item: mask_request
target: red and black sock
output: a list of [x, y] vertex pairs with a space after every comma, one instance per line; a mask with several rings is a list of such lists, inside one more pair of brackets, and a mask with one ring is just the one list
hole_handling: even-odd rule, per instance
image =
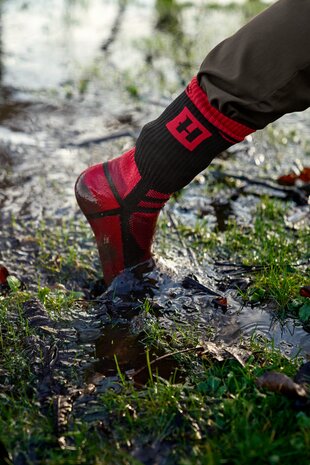
[[131, 267], [149, 259], [151, 255], [151, 247], [158, 215], [161, 209], [172, 193], [188, 184], [197, 174], [207, 167], [215, 156], [232, 145], [240, 141], [254, 130], [230, 119], [210, 105], [206, 95], [199, 86], [195, 77], [185, 91], [171, 103], [160, 117], [144, 126], [134, 148], [114, 160], [88, 168], [78, 179], [76, 185], [76, 194], [78, 203], [89, 222], [95, 234], [103, 270], [105, 282], [109, 284], [124, 268]]

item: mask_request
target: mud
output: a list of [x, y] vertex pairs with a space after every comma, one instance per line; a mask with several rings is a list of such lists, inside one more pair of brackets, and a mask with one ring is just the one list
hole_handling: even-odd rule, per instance
[[[154, 30], [154, 5], [150, 2], [129, 4], [120, 8], [116, 2], [93, 1], [70, 3], [60, 0], [49, 2], [28, 1], [26, 7], [17, 0], [2, 5], [2, 66], [0, 133], [0, 208], [0, 260], [31, 289], [36, 289], [38, 284], [55, 284], [53, 273], [36, 269], [35, 259], [39, 252], [37, 243], [33, 238], [42, 219], [52, 228], [56, 228], [63, 218], [70, 218], [74, 224], [81, 218], [74, 199], [73, 188], [76, 177], [87, 166], [112, 158], [132, 146], [143, 124], [158, 115], [171, 98], [192, 76], [203, 58], [194, 46], [192, 62], [185, 56], [188, 48], [202, 34], [209, 48], [237, 28], [245, 19], [243, 9], [228, 13], [223, 10], [210, 10], [204, 21], [201, 7], [189, 7], [187, 19], [182, 22], [181, 46], [177, 47], [172, 33], [165, 32], [168, 46], [160, 48], [161, 32]], [[207, 256], [201, 263], [173, 231], [171, 220], [169, 227], [173, 236], [166, 259], [157, 259], [158, 267], [144, 275], [142, 290], [135, 288], [133, 276], [122, 277], [124, 293], [120, 298], [120, 285], [102, 296], [99, 304], [80, 306], [55, 328], [62, 346], [58, 353], [59, 378], [64, 378], [71, 363], [79, 365], [88, 386], [94, 385], [94, 391], [72, 394], [79, 415], [95, 393], [111, 387], [118, 389], [114, 353], [123, 372], [141, 369], [146, 363], [143, 343], [143, 324], [147, 326], [149, 317], [139, 321], [143, 298], [148, 297], [154, 307], [159, 323], [166, 328], [176, 329], [180, 324], [185, 328], [197, 327], [200, 336], [235, 344], [241, 338], [255, 333], [270, 339], [288, 355], [310, 354], [310, 335], [292, 318], [280, 323], [271, 308], [242, 306], [236, 295], [236, 285], [248, 287], [247, 273], [225, 275], [225, 269], [215, 265]], [[298, 164], [303, 165], [310, 147], [309, 111], [302, 114], [289, 115], [266, 131], [250, 137], [214, 162], [215, 172], [199, 176], [168, 209], [170, 216], [185, 224], [195, 224], [198, 218], [203, 218], [211, 230], [225, 230], [229, 218], [234, 217], [239, 225], [252, 223], [255, 206], [262, 195], [267, 194], [291, 202], [291, 223], [296, 227], [308, 227], [307, 207], [302, 200], [306, 195], [303, 189], [288, 190], [280, 188], [272, 181]], [[94, 297], [94, 283], [89, 278], [88, 271], [69, 269], [66, 288], [84, 291], [85, 296]], [[216, 169], [222, 175], [225, 191], [208, 196], [208, 177], [215, 176]], [[173, 361], [166, 361], [155, 368], [160, 376], [170, 378], [178, 368]], [[184, 277], [194, 274], [202, 286], [184, 286]], [[70, 396], [76, 387], [59, 388], [56, 381], [54, 394]], [[218, 305], [215, 297], [225, 295], [229, 301], [226, 309]], [[228, 181], [222, 172], [235, 174], [234, 182]], [[100, 417], [100, 412], [87, 413], [90, 419]], [[82, 245], [90, 251], [95, 245], [90, 241]], [[263, 184], [246, 181], [250, 174], [252, 180], [263, 179]], [[79, 228], [70, 240], [79, 242]], [[225, 24], [219, 30], [214, 24]]]
[[[116, 364], [116, 360], [122, 373], [126, 373], [130, 376], [139, 371], [134, 377], [134, 381], [137, 386], [146, 384], [149, 380], [149, 374], [145, 349], [143, 342], [143, 335], [139, 334], [135, 334], [130, 331], [130, 326], [126, 325], [111, 325], [104, 326], [103, 333], [96, 342], [96, 348], [95, 355], [98, 360], [93, 364], [92, 368], [94, 375], [87, 378], [93, 381], [95, 373], [107, 376], [117, 376]], [[155, 376], [159, 376], [168, 380], [180, 381], [181, 378], [179, 373], [182, 369], [178, 367], [176, 361], [171, 357], [153, 364], [151, 369]], [[154, 350], [149, 353], [150, 360], [154, 361], [164, 355], [164, 352], [154, 351]]]
[[[300, 354], [306, 356], [310, 349], [310, 336], [298, 321], [289, 317], [281, 321], [278, 315], [267, 305], [245, 306], [237, 295], [236, 288], [245, 288], [250, 284], [245, 272], [240, 277], [226, 275], [226, 279], [222, 278], [225, 266], [210, 268], [210, 272], [204, 269], [202, 276], [196, 269], [196, 274], [184, 275], [187, 266], [189, 272], [192, 268], [191, 260], [183, 256], [182, 262], [183, 266], [182, 270], [176, 268], [172, 262], [161, 259], [157, 268], [144, 275], [145, 289], [144, 298], [148, 298], [160, 324], [164, 327], [176, 331], [181, 328], [190, 332], [191, 328], [195, 327], [195, 337], [199, 337], [203, 340], [207, 338], [234, 345], [244, 338], [250, 337], [254, 334], [261, 338], [268, 340], [290, 357]], [[133, 317], [139, 308], [136, 303], [139, 296], [143, 303], [141, 291], [141, 275], [138, 279], [140, 284], [139, 292], [135, 294], [132, 290], [132, 273], [126, 272], [114, 281], [113, 285], [117, 290], [117, 280], [122, 281], [123, 297], [110, 300], [112, 295], [109, 290], [101, 296], [104, 307], [112, 310], [112, 314], [127, 318]], [[124, 291], [127, 273], [130, 288], [126, 296]], [[152, 289], [148, 284], [150, 280], [153, 284]], [[227, 301], [222, 304], [224, 294]], [[133, 302], [128, 300], [130, 294]]]

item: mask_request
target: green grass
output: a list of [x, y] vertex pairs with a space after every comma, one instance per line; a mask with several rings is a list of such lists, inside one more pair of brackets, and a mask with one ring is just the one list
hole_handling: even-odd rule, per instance
[[46, 286], [38, 288], [37, 297], [42, 303], [45, 307], [51, 317], [55, 319], [60, 316], [66, 314], [75, 303], [76, 301], [84, 298], [84, 293], [80, 292], [68, 290], [66, 288], [58, 289], [52, 289]]
[[280, 312], [286, 313], [292, 311], [298, 314], [298, 309], [307, 302], [306, 298], [299, 297], [299, 289], [310, 281], [309, 266], [300, 266], [300, 262], [309, 262], [310, 254], [310, 242], [309, 231], [305, 228], [296, 231], [288, 228], [285, 222], [286, 205], [280, 201], [265, 197], [257, 205], [252, 224], [245, 226], [238, 225], [235, 220], [229, 221], [226, 231], [222, 232], [217, 231], [211, 232], [204, 221], [197, 219], [196, 227], [189, 227], [181, 224], [178, 229], [202, 260], [204, 253], [210, 253], [217, 261], [224, 260], [262, 268], [251, 275], [253, 282], [248, 291], [242, 294], [243, 298], [252, 302], [265, 301], [271, 301]]
[[[187, 354], [183, 364], [187, 366], [187, 377], [186, 382], [174, 385], [157, 377], [141, 392], [134, 390], [132, 384], [125, 385], [121, 394], [117, 397], [110, 392], [102, 396], [102, 402], [108, 414], [107, 421], [112, 422], [116, 441], [120, 447], [128, 448], [136, 443], [136, 438], [145, 436], [146, 440], [143, 446], [160, 442], [164, 444], [174, 444], [174, 451], [168, 463], [187, 464], [234, 464], [275, 463], [290, 463], [293, 458], [305, 465], [309, 457], [308, 452], [304, 453], [308, 447], [310, 438], [307, 429], [309, 418], [305, 413], [292, 412], [288, 401], [276, 395], [259, 392], [255, 385], [255, 378], [268, 368], [292, 375], [296, 368], [296, 362], [290, 362], [276, 351], [265, 348], [252, 341], [251, 345], [252, 355], [244, 368], [233, 359], [220, 363], [207, 356], [202, 360]], [[169, 350], [173, 351], [177, 342], [176, 336]], [[290, 438], [290, 447], [288, 452], [286, 438]]]
[[[81, 418], [72, 417], [69, 429], [64, 435], [66, 445], [60, 448], [56, 437], [52, 407], [43, 414], [31, 388], [35, 383], [34, 377], [28, 372], [20, 372], [21, 383], [14, 393], [2, 393], [0, 397], [0, 439], [14, 457], [22, 453], [29, 459], [32, 452], [40, 463], [52, 465], [71, 464], [137, 465], [144, 463], [131, 455], [140, 451], [140, 457], [147, 453], [167, 454], [167, 464], [184, 465], [207, 465], [216, 464], [249, 465], [259, 463], [271, 465], [279, 463], [289, 465], [294, 461], [300, 465], [306, 465], [310, 459], [310, 418], [307, 413], [293, 410], [291, 401], [277, 394], [258, 391], [254, 380], [266, 370], [277, 370], [290, 376], [294, 375], [299, 362], [288, 360], [277, 351], [263, 346], [252, 340], [248, 347], [252, 354], [243, 368], [234, 358], [219, 363], [209, 355], [198, 357], [193, 354], [179, 355], [178, 362], [186, 368], [186, 379], [179, 383], [163, 380], [154, 373], [146, 386], [138, 390], [122, 373], [121, 392], [110, 390], [99, 396], [96, 410], [101, 412], [101, 420], [87, 422]], [[167, 339], [167, 334], [162, 332], [159, 339], [165, 338], [166, 349], [172, 351], [186, 343], [185, 334]], [[15, 329], [16, 340], [24, 334], [23, 321]], [[158, 339], [158, 344], [163, 345], [163, 341]], [[14, 359], [14, 363], [21, 361]]]
[[[309, 437], [306, 427], [300, 424], [299, 417], [307, 425], [308, 417], [304, 414], [292, 413], [287, 400], [274, 396], [265, 395], [258, 392], [253, 381], [253, 367], [240, 368], [235, 362], [229, 362], [222, 366], [207, 364], [198, 378], [191, 379], [187, 384], [173, 386], [160, 380], [142, 392], [133, 391], [130, 385], [117, 397], [109, 393], [101, 398], [113, 425], [118, 445], [124, 448], [135, 443], [137, 437], [146, 437], [147, 441], [144, 445], [161, 442], [175, 445], [170, 463], [195, 464], [213, 464], [225, 463], [233, 464], [276, 463], [291, 464], [293, 459], [298, 460], [302, 464], [306, 464], [309, 457]], [[289, 438], [289, 449], [287, 447], [287, 438]]]
[[[141, 309], [148, 315], [145, 328], [144, 343], [150, 382], [137, 389], [119, 368], [120, 391], [109, 390], [98, 396], [96, 406], [86, 406], [86, 412], [99, 411], [100, 419], [89, 421], [75, 413], [71, 415], [68, 429], [63, 432], [64, 442], [59, 443], [55, 428], [55, 415], [52, 402], [43, 409], [38, 400], [36, 366], [43, 356], [33, 346], [33, 341], [42, 338], [23, 316], [23, 303], [34, 296], [44, 304], [51, 318], [56, 320], [70, 314], [81, 298], [81, 283], [97, 277], [94, 243], [87, 227], [79, 221], [62, 221], [55, 225], [42, 223], [32, 239], [38, 246], [33, 258], [40, 279], [35, 290], [24, 290], [13, 278], [10, 292], [0, 298], [0, 439], [14, 460], [23, 455], [29, 463], [52, 465], [88, 464], [101, 465], [141, 465], [146, 454], [165, 456], [167, 465], [247, 465], [256, 464], [307, 465], [310, 459], [309, 412], [294, 410], [291, 401], [277, 394], [261, 391], [256, 387], [255, 379], [267, 370], [276, 370], [293, 377], [301, 360], [289, 360], [267, 344], [251, 341], [248, 348], [252, 354], [244, 367], [232, 358], [219, 362], [209, 355], [197, 356], [194, 350], [184, 353], [180, 351], [200, 344], [195, 327], [190, 331], [176, 325], [169, 333], [155, 317], [149, 300], [144, 302]], [[230, 222], [225, 232], [210, 232], [200, 219], [195, 228], [180, 226], [179, 231], [200, 256], [211, 252], [216, 259], [230, 260], [250, 265], [264, 265], [264, 270], [253, 274], [253, 286], [242, 296], [246, 299], [272, 301], [279, 310], [298, 313], [301, 306], [306, 300], [299, 296], [299, 288], [308, 281], [304, 268], [293, 266], [300, 260], [306, 260], [309, 249], [306, 231], [287, 230], [284, 219], [286, 208], [283, 203], [264, 197], [257, 207], [251, 226], [241, 228], [234, 222]], [[164, 380], [153, 369], [149, 358], [156, 348], [161, 353], [172, 353], [183, 377]], [[65, 372], [68, 382], [73, 384], [81, 382], [81, 374], [73, 366]], [[170, 247], [170, 241], [166, 237], [165, 248]], [[168, 237], [169, 231], [163, 226], [162, 230]], [[211, 327], [208, 335], [212, 341], [213, 333]]]
[[[26, 462], [50, 465], [90, 464], [99, 465], [142, 465], [141, 457], [158, 455], [165, 458], [167, 465], [222, 465], [277, 464], [290, 465], [294, 461], [301, 465], [309, 463], [310, 438], [309, 431], [310, 418], [307, 413], [294, 410], [291, 401], [279, 395], [258, 390], [254, 380], [266, 370], [277, 370], [293, 377], [301, 360], [289, 360], [267, 344], [250, 341], [248, 349], [252, 354], [243, 368], [234, 358], [219, 362], [208, 353], [199, 357], [195, 351], [180, 352], [200, 344], [195, 328], [190, 331], [176, 325], [173, 330], [166, 330], [155, 317], [149, 301], [142, 303], [141, 311], [147, 314], [144, 341], [149, 380], [145, 386], [136, 387], [119, 368], [120, 388], [116, 391], [111, 389], [97, 396], [96, 405], [88, 404], [85, 413], [99, 412], [99, 419], [88, 421], [74, 410], [69, 419], [68, 427], [62, 434], [64, 438], [59, 442], [55, 427], [55, 414], [52, 401], [43, 408], [38, 399], [36, 367], [44, 357], [33, 342], [39, 339], [46, 346], [53, 341], [31, 328], [23, 315], [23, 304], [30, 298], [36, 297], [45, 305], [52, 319], [59, 319], [70, 314], [82, 296], [76, 291], [85, 267], [92, 277], [93, 257], [89, 253], [91, 237], [80, 223], [62, 222], [54, 227], [42, 224], [33, 239], [40, 246], [35, 258], [39, 273], [45, 278], [33, 290], [23, 290], [13, 279], [10, 292], [0, 297], [0, 439], [14, 460], [24, 455]], [[265, 198], [258, 208], [255, 222], [252, 229], [241, 231], [232, 223], [219, 241], [218, 235], [211, 235], [213, 251], [227, 258], [227, 254], [242, 255], [246, 263], [269, 263], [277, 257], [276, 249], [281, 246], [286, 252], [286, 261], [276, 260], [277, 266], [285, 266], [298, 258], [295, 244], [300, 244], [300, 251], [305, 245], [302, 233], [283, 232], [283, 225], [279, 219], [283, 213], [281, 205]], [[183, 377], [172, 376], [170, 380], [160, 378], [151, 362], [152, 354], [157, 351], [172, 354]], [[67, 382], [73, 385], [79, 384], [83, 375], [73, 365], [64, 372]], [[190, 238], [199, 248], [207, 247], [208, 241], [199, 228]], [[270, 246], [262, 247], [261, 237], [268, 229]], [[213, 334], [211, 328], [208, 334], [212, 341]], [[85, 246], [86, 253], [77, 253]], [[291, 243], [294, 235], [295, 248]], [[80, 241], [73, 247], [78, 236]], [[55, 261], [56, 255], [62, 258]]]
[[84, 221], [70, 220], [59, 220], [57, 225], [52, 225], [47, 222], [42, 221], [36, 231], [34, 239], [38, 246], [37, 262], [39, 267], [44, 272], [51, 276], [60, 278], [58, 282], [67, 284], [69, 280], [86, 272], [90, 278], [98, 277], [97, 264], [98, 260], [92, 234], [90, 229]]
[[22, 311], [22, 305], [29, 298], [29, 294], [25, 292], [14, 292], [9, 296], [0, 298], [0, 360], [1, 372], [4, 380], [8, 380], [15, 390], [24, 389], [24, 381], [29, 379], [31, 375], [29, 364], [27, 362], [26, 352], [30, 349], [29, 343], [29, 339], [33, 332], [29, 327], [27, 321], [23, 318]]
[[[91, 281], [100, 277], [96, 248], [89, 228], [83, 221], [76, 220], [44, 221], [38, 227], [34, 224], [12, 224], [11, 236], [16, 237], [24, 255], [26, 251], [30, 271], [25, 268], [25, 262], [11, 254], [16, 261], [13, 268], [21, 280], [25, 278], [32, 285], [24, 290], [17, 280], [11, 279], [9, 294], [0, 294], [0, 446], [4, 444], [14, 463], [34, 465], [140, 465], [158, 455], [160, 464], [171, 465], [292, 465], [308, 465], [310, 461], [310, 412], [295, 410], [291, 401], [278, 394], [258, 390], [254, 380], [267, 370], [276, 370], [293, 377], [302, 360], [289, 360], [271, 347], [269, 343], [250, 341], [247, 347], [252, 354], [244, 367], [232, 358], [219, 362], [207, 353], [199, 357], [194, 351], [180, 352], [200, 344], [195, 326], [189, 331], [175, 325], [173, 330], [166, 330], [155, 317], [149, 301], [140, 304], [147, 315], [143, 341], [149, 380], [145, 386], [135, 386], [118, 367], [119, 389], [111, 389], [97, 396], [96, 402], [86, 402], [86, 413], [98, 413], [97, 419], [87, 420], [75, 408], [69, 416], [68, 428], [59, 436], [56, 430], [56, 418], [52, 400], [42, 407], [38, 393], [38, 370], [44, 359], [42, 348], [60, 342], [55, 335], [42, 335], [38, 329], [31, 328], [23, 315], [23, 303], [32, 298], [39, 298], [53, 320], [70, 319], [70, 312], [80, 305], [84, 311], [88, 304], [79, 302]], [[210, 232], [204, 220], [198, 220], [195, 227], [180, 226], [179, 230], [201, 259], [211, 252], [214, 258], [264, 266], [264, 270], [253, 274], [253, 285], [242, 297], [253, 302], [270, 301], [282, 312], [300, 313], [307, 300], [299, 297], [299, 288], [310, 279], [304, 269], [293, 265], [309, 255], [309, 239], [306, 231], [293, 231], [286, 228], [284, 220], [285, 208], [282, 203], [265, 198], [258, 207], [252, 225], [241, 228], [232, 221], [224, 233]], [[158, 0], [155, 5], [157, 27], [152, 38], [140, 38], [134, 47], [147, 59], [132, 69], [119, 71], [116, 77], [114, 67], [104, 58], [104, 66], [98, 60], [80, 72], [80, 78], [63, 84], [59, 94], [72, 99], [89, 94], [94, 85], [115, 86], [136, 104], [150, 94], [150, 81], [152, 85], [151, 97], [171, 95], [183, 88], [196, 71], [201, 52], [198, 48], [195, 27], [189, 32], [184, 19], [187, 12], [183, 8], [196, 7], [194, 3], [175, 0]], [[183, 376], [180, 382], [176, 376], [164, 381], [151, 367], [151, 354], [156, 350], [160, 353], [174, 353], [173, 357]], [[79, 389], [85, 386], [84, 372], [73, 363], [69, 368], [62, 367], [65, 383]], [[274, 143], [284, 146], [297, 134], [278, 131], [273, 133]], [[169, 229], [162, 223], [160, 244], [165, 250], [171, 247]], [[248, 1], [241, 13], [250, 16], [264, 5], [257, 1]], [[217, 182], [208, 187], [208, 194], [217, 194], [237, 183], [231, 180], [231, 185]], [[205, 334], [213, 340], [213, 329], [207, 328]], [[92, 364], [93, 358], [88, 351], [84, 358]], [[211, 8], [211, 2], [205, 2], [206, 8]], [[27, 243], [36, 247], [27, 249]], [[240, 8], [233, 4], [229, 8]]]

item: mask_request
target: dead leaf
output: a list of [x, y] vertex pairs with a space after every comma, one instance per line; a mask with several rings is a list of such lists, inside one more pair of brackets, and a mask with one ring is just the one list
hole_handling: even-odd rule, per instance
[[310, 181], [310, 167], [305, 167], [297, 174], [292, 172], [286, 175], [280, 176], [277, 180], [278, 184], [286, 186], [293, 186], [295, 185], [297, 180], [299, 180], [305, 183], [309, 183]]
[[7, 282], [7, 278], [9, 275], [9, 273], [6, 267], [2, 265], [0, 265], [0, 284], [6, 284]]
[[204, 348], [202, 349], [204, 350], [200, 352], [200, 355], [210, 355], [218, 361], [222, 362], [223, 361], [224, 361], [223, 351], [219, 344], [216, 344], [210, 341], [205, 341], [202, 343], [200, 343], [200, 347]]
[[96, 385], [94, 386], [99, 385], [102, 380], [105, 379], [105, 375], [99, 372], [93, 372], [87, 379], [88, 383], [91, 384]]
[[66, 439], [64, 436], [62, 436], [58, 438], [58, 442], [60, 449], [64, 450], [65, 449], [67, 448], [67, 444]]
[[84, 390], [84, 394], [86, 395], [88, 394], [92, 394], [96, 389], [96, 388], [95, 384], [90, 383], [88, 384], [87, 385]]
[[256, 385], [260, 388], [265, 388], [270, 391], [279, 393], [284, 395], [290, 398], [308, 398], [308, 393], [304, 386], [295, 382], [288, 376], [282, 373], [271, 371], [265, 373], [256, 380]]
[[58, 395], [54, 400], [54, 410], [56, 418], [56, 428], [58, 437], [65, 431], [68, 421], [68, 416], [72, 409], [72, 400], [70, 396], [68, 396]]
[[232, 358], [236, 360], [244, 367], [246, 362], [251, 354], [250, 352], [237, 346], [231, 346], [224, 343], [214, 343], [210, 341], [204, 341], [200, 342], [200, 346], [204, 349], [197, 355], [210, 355], [216, 360], [221, 362], [227, 359]]
[[212, 302], [217, 306], [221, 307], [222, 310], [226, 311], [228, 306], [227, 299], [226, 297], [220, 297], [213, 299], [213, 301]]
[[251, 355], [249, 351], [244, 350], [239, 347], [227, 346], [226, 345], [224, 349], [228, 354], [232, 355], [244, 368], [246, 362], [250, 356]]
[[289, 174], [281, 176], [277, 179], [278, 184], [286, 186], [294, 186], [298, 177], [295, 173], [289, 173]]
[[310, 285], [306, 286], [301, 287], [300, 292], [300, 294], [301, 296], [310, 298]]
[[310, 181], [310, 167], [304, 167], [301, 172], [299, 176], [299, 179], [306, 183], [309, 183]]

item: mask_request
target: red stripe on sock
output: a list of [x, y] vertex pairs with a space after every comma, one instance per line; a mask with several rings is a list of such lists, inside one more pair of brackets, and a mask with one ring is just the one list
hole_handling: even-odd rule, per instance
[[242, 141], [247, 135], [255, 131], [255, 129], [250, 128], [235, 121], [226, 116], [220, 112], [209, 103], [207, 95], [201, 88], [198, 83], [197, 77], [194, 77], [188, 86], [186, 90], [187, 95], [193, 103], [207, 120], [217, 128], [238, 141]]
[[171, 194], [161, 193], [151, 189], [151, 190], [148, 191], [146, 195], [148, 197], [152, 197], [158, 199], [168, 200], [169, 199]]
[[158, 203], [154, 202], [140, 201], [138, 205], [138, 206], [146, 208], [159, 208], [159, 209], [163, 207], [165, 203], [166, 202]]
[[135, 147], [121, 156], [117, 159], [117, 163], [113, 160], [109, 161], [109, 169], [111, 177], [118, 192], [121, 198], [124, 199], [132, 190], [141, 179], [141, 176], [138, 170], [134, 157], [135, 151]]

